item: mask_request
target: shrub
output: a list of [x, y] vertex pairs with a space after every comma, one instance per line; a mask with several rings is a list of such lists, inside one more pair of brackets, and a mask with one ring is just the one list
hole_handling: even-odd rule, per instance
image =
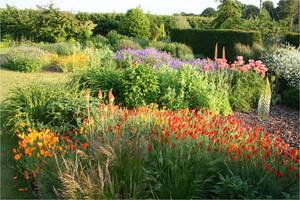
[[89, 59], [87, 64], [87, 68], [91, 68], [108, 67], [114, 65], [113, 55], [114, 55], [113, 51], [109, 48], [105, 46], [100, 49], [85, 48], [83, 51], [84, 54], [88, 56]]
[[[206, 57], [213, 58], [214, 54], [214, 50], [213, 48], [217, 42], [219, 47], [226, 47], [226, 56], [229, 61], [233, 61], [237, 56], [234, 50], [235, 44], [240, 43], [252, 47], [254, 43], [261, 44], [261, 36], [259, 32], [251, 31], [227, 30], [201, 30], [181, 29], [183, 30], [175, 29], [171, 29], [171, 40], [175, 42], [180, 42], [190, 46], [195, 54], [202, 54]], [[219, 50], [219, 55], [222, 55], [221, 48]]]
[[123, 71], [111, 67], [107, 67], [101, 68], [97, 67], [99, 68], [91, 68], [84, 71], [80, 73], [76, 74], [71, 78], [70, 85], [79, 86], [80, 89], [89, 89], [91, 92], [92, 97], [97, 95], [99, 90], [101, 90], [105, 93], [107, 93], [111, 88], [113, 91], [114, 96], [115, 94], [116, 99], [116, 103], [120, 103], [121, 104], [123, 103], [122, 94], [123, 94], [122, 79]]
[[19, 71], [24, 72], [36, 72], [38, 71], [43, 67], [49, 64], [50, 60], [47, 53], [46, 53], [42, 50], [40, 48], [24, 46], [20, 46], [18, 47], [14, 47], [9, 49], [7, 54], [5, 55], [4, 60], [3, 66], [4, 66], [10, 69]]
[[98, 49], [103, 48], [107, 48], [105, 47], [109, 45], [109, 40], [105, 37], [99, 34], [95, 36], [93, 36], [90, 40], [90, 47], [94, 47]]
[[55, 53], [59, 55], [65, 56], [72, 55], [78, 53], [80, 53], [81, 49], [80, 45], [78, 43], [66, 42], [61, 42], [59, 43], [51, 43], [53, 44], [48, 43], [39, 45], [38, 46], [46, 51], [50, 52], [51, 53]]
[[299, 104], [300, 106], [299, 102], [300, 94], [299, 88], [289, 88], [285, 89], [282, 93], [282, 103], [287, 106], [297, 110], [299, 110]]
[[238, 55], [243, 56], [245, 60], [255, 59], [259, 59], [261, 54], [264, 50], [262, 46], [260, 44], [256, 43], [253, 44], [251, 48], [249, 45], [244, 45], [240, 43], [236, 43], [238, 44], [235, 44], [235, 54]]
[[135, 107], [141, 105], [147, 105], [151, 103], [155, 103], [157, 100], [159, 89], [159, 83], [158, 81], [156, 72], [150, 67], [146, 65], [136, 65], [138, 66], [133, 66], [126, 69], [123, 76], [123, 80], [122, 84], [123, 90], [122, 95], [124, 99], [124, 105], [130, 107]]
[[175, 29], [187, 29], [191, 28], [190, 24], [189, 23], [186, 18], [187, 17], [181, 16], [173, 16], [171, 19], [170, 24], [170, 28]]
[[119, 41], [119, 40], [123, 39], [127, 39], [127, 37], [118, 33], [119, 32], [112, 30], [114, 31], [110, 31], [107, 35], [108, 36], [106, 36], [110, 43], [110, 45], [114, 47]]
[[132, 9], [127, 12], [123, 20], [122, 20], [120, 29], [123, 34], [133, 37], [144, 39], [149, 39], [150, 37], [150, 21], [147, 15], [143, 14], [143, 12], [141, 9], [137, 8], [133, 9]]
[[24, 130], [29, 127], [30, 128], [36, 127], [37, 128], [45, 127], [50, 127], [50, 126], [59, 128], [66, 127], [78, 127], [80, 121], [83, 117], [81, 112], [85, 107], [85, 102], [82, 94], [74, 89], [67, 89], [61, 86], [55, 85], [47, 85], [35, 83], [37, 84], [32, 84], [26, 87], [22, 87], [13, 89], [9, 98], [4, 101], [3, 106], [3, 124], [14, 132], [17, 129]]
[[116, 45], [115, 44], [115, 48], [116, 50], [129, 49], [141, 49], [141, 45], [140, 47], [139, 43], [134, 42], [133, 40], [127, 39], [121, 39], [121, 41], [120, 39]]
[[283, 46], [279, 48], [272, 52], [267, 52], [262, 55], [262, 59], [263, 61], [274, 74], [280, 78], [286, 80], [289, 86], [294, 87], [298, 86], [300, 82], [300, 52], [296, 49], [294, 47], [288, 46]]
[[246, 73], [236, 74], [237, 77], [235, 77], [233, 86], [232, 91], [230, 95], [230, 103], [233, 109], [238, 111], [245, 112], [250, 112], [252, 109], [257, 107], [257, 105], [261, 92], [263, 85], [263, 79], [259, 76], [253, 72], [250, 72]]
[[299, 47], [299, 42], [300, 34], [298, 33], [288, 33], [284, 35], [284, 43], [288, 43], [289, 44], [296, 47]]

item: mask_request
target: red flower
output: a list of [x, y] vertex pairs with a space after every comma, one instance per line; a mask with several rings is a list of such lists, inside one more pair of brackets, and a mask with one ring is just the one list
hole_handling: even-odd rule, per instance
[[265, 163], [264, 166], [265, 170], [269, 171], [268, 170], [270, 169], [270, 165], [267, 163]]
[[276, 176], [280, 178], [284, 176], [283, 175], [279, 170], [276, 174]]

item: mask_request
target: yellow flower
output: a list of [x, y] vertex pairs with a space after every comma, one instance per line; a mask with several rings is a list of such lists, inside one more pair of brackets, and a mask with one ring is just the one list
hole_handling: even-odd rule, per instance
[[21, 127], [25, 127], [26, 125], [26, 123], [22, 121], [19, 123], [20, 128]]

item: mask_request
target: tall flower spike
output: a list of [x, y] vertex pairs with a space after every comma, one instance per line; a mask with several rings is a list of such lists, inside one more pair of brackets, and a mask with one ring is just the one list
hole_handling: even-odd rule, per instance
[[102, 91], [100, 89], [98, 92], [98, 97], [101, 101], [103, 97]]
[[90, 90], [86, 90], [84, 96], [85, 94], [86, 102], [89, 102], [90, 96]]
[[114, 102], [114, 100], [115, 98], [112, 92], [112, 89], [110, 89], [108, 93], [109, 103], [111, 106]]

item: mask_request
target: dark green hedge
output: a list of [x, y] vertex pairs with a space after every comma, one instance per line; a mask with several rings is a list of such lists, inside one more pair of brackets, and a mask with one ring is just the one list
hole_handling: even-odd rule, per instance
[[282, 103], [287, 106], [294, 109], [299, 110], [299, 103], [300, 93], [299, 88], [289, 88], [285, 89], [282, 93]]
[[292, 45], [297, 47], [299, 46], [300, 34], [298, 33], [287, 33], [286, 35], [285, 33], [284, 39], [284, 43], [288, 43]]
[[219, 29], [217, 30], [183, 29], [171, 29], [171, 40], [175, 42], [179, 42], [184, 43], [189, 46], [193, 49], [194, 54], [199, 54], [205, 57], [214, 58], [214, 47], [217, 42], [219, 47], [219, 58], [222, 54], [222, 47], [224, 46], [226, 49], [226, 57], [229, 61], [233, 61], [237, 56], [234, 49], [235, 44], [238, 43], [251, 46], [255, 43], [262, 43], [262, 38], [260, 32], [250, 31], [228, 30], [223, 30]]

